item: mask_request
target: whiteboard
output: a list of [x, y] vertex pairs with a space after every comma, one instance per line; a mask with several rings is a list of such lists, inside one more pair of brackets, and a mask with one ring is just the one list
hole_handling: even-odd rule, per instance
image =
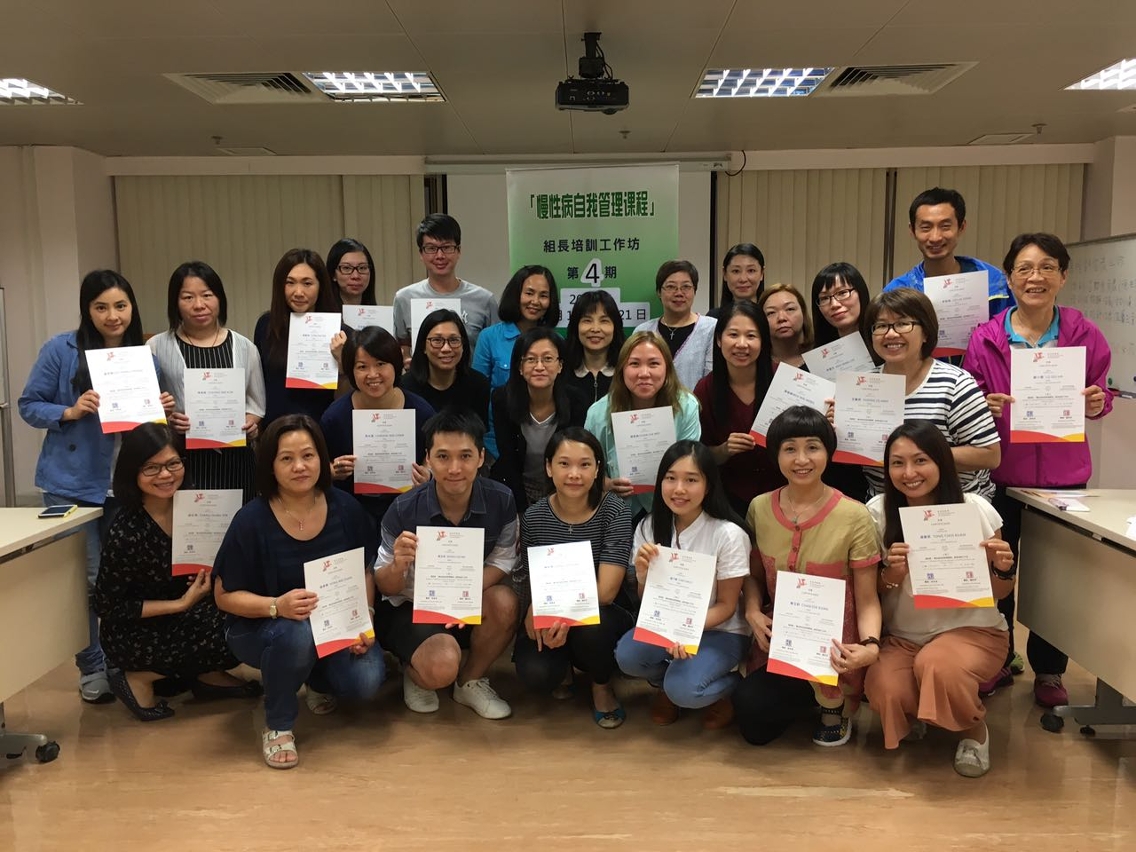
[[1101, 329], [1111, 348], [1112, 362], [1108, 381], [1110, 388], [1130, 394], [1136, 394], [1136, 234], [1071, 244], [1067, 246], [1071, 259], [1067, 283], [1059, 298], [1061, 303], [1080, 310]]

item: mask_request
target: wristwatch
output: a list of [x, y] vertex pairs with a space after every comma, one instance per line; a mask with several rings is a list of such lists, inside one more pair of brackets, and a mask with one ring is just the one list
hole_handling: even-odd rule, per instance
[[268, 609], [269, 617], [275, 620], [278, 616], [277, 603], [277, 599], [275, 598], [271, 600]]

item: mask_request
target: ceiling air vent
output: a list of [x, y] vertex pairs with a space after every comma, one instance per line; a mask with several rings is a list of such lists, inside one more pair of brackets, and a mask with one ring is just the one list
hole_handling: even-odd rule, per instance
[[1019, 143], [1035, 137], [1037, 134], [1036, 130], [1027, 132], [993, 133], [979, 136], [967, 143], [969, 145], [1009, 145]]
[[837, 67], [813, 93], [815, 97], [911, 95], [924, 95], [936, 92], [977, 64], [976, 62], [959, 63], [859, 66]]
[[285, 72], [275, 73], [215, 73], [165, 74], [167, 78], [211, 103], [224, 105], [233, 104], [274, 104], [304, 102], [327, 102], [327, 96], [309, 87], [298, 76]]

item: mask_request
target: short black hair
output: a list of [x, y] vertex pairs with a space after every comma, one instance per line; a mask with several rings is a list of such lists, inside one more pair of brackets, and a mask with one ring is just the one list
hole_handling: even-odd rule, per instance
[[460, 315], [456, 312], [449, 309], [437, 309], [426, 316], [419, 327], [417, 338], [409, 367], [409, 373], [420, 383], [424, 385], [429, 384], [429, 361], [426, 353], [427, 339], [435, 327], [446, 322], [454, 322], [462, 341], [462, 350], [455, 369], [455, 378], [460, 379], [471, 370], [472, 355], [467, 331]]
[[594, 508], [598, 506], [603, 497], [603, 488], [606, 468], [603, 447], [599, 440], [590, 432], [582, 427], [576, 426], [570, 426], [556, 432], [549, 440], [545, 448], [544, 459], [547, 464], [551, 464], [561, 445], [566, 442], [574, 442], [583, 444], [589, 447], [593, 453], [597, 467], [597, 474], [596, 479], [589, 491], [587, 501], [590, 508]]
[[522, 319], [521, 296], [524, 283], [530, 276], [538, 275], [544, 277], [549, 287], [549, 307], [537, 324], [554, 328], [558, 325], [560, 311], [558, 289], [553, 273], [546, 267], [539, 265], [524, 265], [517, 270], [506, 285], [500, 299], [498, 313], [499, 319], [503, 322], [519, 323]]
[[360, 390], [354, 375], [355, 360], [360, 349], [366, 352], [373, 358], [391, 365], [395, 372], [395, 384], [398, 384], [402, 374], [404, 360], [401, 347], [390, 332], [378, 326], [369, 326], [349, 334], [343, 348], [341, 358], [343, 370], [353, 390]]
[[957, 223], [961, 226], [966, 220], [966, 206], [962, 195], [956, 190], [939, 187], [933, 187], [918, 194], [912, 202], [909, 208], [909, 224], [914, 227], [918, 208], [922, 206], [934, 206], [942, 204], [950, 204], [954, 210]]
[[567, 323], [565, 369], [574, 372], [584, 361], [584, 348], [579, 336], [579, 324], [584, 317], [594, 312], [597, 307], [601, 307], [611, 320], [613, 325], [613, 338], [607, 349], [607, 365], [612, 368], [616, 366], [620, 351], [625, 341], [625, 333], [623, 321], [618, 304], [607, 290], [600, 288], [588, 290], [578, 296], [574, 304]]
[[1070, 256], [1063, 242], [1054, 234], [1042, 232], [1020, 234], [1014, 238], [1004, 259], [1002, 265], [1006, 275], [1010, 276], [1019, 254], [1028, 246], [1034, 245], [1048, 256], [1057, 260], [1060, 270], [1066, 273], [1070, 263]]
[[217, 298], [219, 310], [218, 315], [219, 325], [224, 326], [227, 321], [227, 298], [222, 281], [217, 272], [209, 264], [196, 260], [181, 264], [174, 270], [169, 281], [167, 314], [170, 330], [175, 331], [182, 323], [180, 312], [180, 290], [186, 278], [191, 277], [200, 278]]
[[920, 352], [922, 359], [931, 358], [939, 340], [939, 324], [934, 305], [924, 293], [911, 287], [898, 287], [892, 290], [886, 290], [876, 295], [868, 305], [861, 318], [861, 327], [873, 343], [869, 348], [875, 361], [879, 362], [879, 357], [874, 350], [874, 337], [871, 330], [883, 310], [887, 310], [897, 317], [907, 317], [917, 322], [923, 331], [924, 340]]
[[691, 262], [684, 260], [670, 260], [663, 263], [659, 268], [656, 275], [656, 293], [660, 292], [667, 278], [678, 272], [684, 272], [689, 276], [696, 291], [698, 287], [699, 277], [697, 269]]
[[422, 428], [423, 442], [428, 452], [432, 451], [434, 438], [438, 433], [453, 433], [467, 435], [472, 439], [478, 451], [484, 450], [485, 424], [478, 416], [468, 409], [447, 406], [428, 419]]
[[457, 247], [461, 247], [461, 228], [456, 219], [446, 214], [433, 213], [427, 215], [418, 226], [416, 232], [417, 249], [422, 250], [424, 237], [428, 236], [438, 240], [452, 240]]
[[[176, 449], [172, 433], [166, 425], [155, 423], [144, 423], [123, 435], [119, 452], [113, 474], [112, 487], [116, 499], [125, 509], [137, 509], [142, 506], [144, 496], [137, 482], [142, 467], [151, 458], [166, 448]], [[186, 484], [183, 477], [182, 488]]]
[[361, 304], [366, 305], [376, 305], [376, 274], [375, 265], [371, 254], [366, 246], [361, 242], [352, 238], [341, 238], [329, 250], [326, 256], [326, 267], [330, 278], [334, 286], [334, 294], [337, 301], [341, 303], [342, 299], [336, 276], [337, 267], [344, 256], [349, 253], [362, 253], [366, 258], [370, 271], [368, 284], [361, 296]]
[[781, 446], [784, 441], [796, 438], [815, 438], [821, 441], [825, 449], [829, 463], [835, 453], [837, 440], [834, 428], [824, 414], [808, 406], [796, 405], [783, 410], [770, 424], [766, 437], [766, 450], [768, 456], [779, 470], [778, 458]]
[[316, 487], [325, 493], [332, 487], [330, 468], [331, 462], [324, 437], [320, 428], [316, 421], [308, 415], [300, 414], [288, 414], [280, 417], [273, 421], [259, 438], [256, 454], [255, 482], [258, 494], [267, 500], [278, 495], [279, 485], [275, 477], [274, 464], [280, 442], [285, 435], [294, 431], [306, 431], [311, 437], [319, 458], [319, 476]]

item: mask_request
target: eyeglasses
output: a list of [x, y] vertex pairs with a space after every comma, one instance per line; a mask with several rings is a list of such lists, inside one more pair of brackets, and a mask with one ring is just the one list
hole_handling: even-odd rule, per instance
[[556, 356], [547, 355], [539, 358], [532, 356], [527, 356], [522, 359], [522, 365], [526, 367], [532, 368], [539, 364], [549, 368], [562, 360]]
[[164, 464], [151, 463], [144, 465], [140, 468], [140, 473], [147, 478], [155, 478], [164, 470], [172, 474], [183, 470], [184, 466], [184, 461], [180, 458], [175, 458]]
[[904, 335], [909, 333], [921, 323], [910, 319], [904, 319], [889, 323], [878, 322], [871, 325], [870, 329], [872, 336], [885, 336], [889, 331], [893, 331], [897, 334]]
[[844, 288], [828, 294], [822, 294], [817, 297], [816, 303], [819, 307], [823, 307], [834, 301], [843, 303], [849, 300], [855, 292], [852, 288]]
[[342, 275], [349, 275], [353, 273], [357, 273], [361, 275], [367, 275], [370, 271], [370, 266], [367, 264], [351, 265], [345, 264], [341, 264], [336, 267], [337, 272]]
[[1046, 262], [1036, 266], [1028, 264], [1023, 264], [1013, 267], [1012, 274], [1020, 278], [1027, 278], [1031, 276], [1036, 272], [1042, 276], [1047, 278], [1056, 277], [1061, 271], [1058, 264], [1050, 262]]
[[434, 256], [440, 253], [445, 256], [452, 256], [459, 250], [459, 246], [454, 244], [436, 245], [427, 244], [420, 248], [421, 253], [427, 256]]
[[431, 348], [435, 350], [442, 350], [447, 344], [454, 350], [462, 348], [463, 344], [462, 338], [458, 336], [445, 337], [441, 336], [431, 336], [426, 338], [426, 341]]
[[688, 283], [680, 285], [670, 284], [663, 284], [660, 290], [668, 294], [681, 293], [687, 294], [695, 292], [695, 288], [693, 284]]

